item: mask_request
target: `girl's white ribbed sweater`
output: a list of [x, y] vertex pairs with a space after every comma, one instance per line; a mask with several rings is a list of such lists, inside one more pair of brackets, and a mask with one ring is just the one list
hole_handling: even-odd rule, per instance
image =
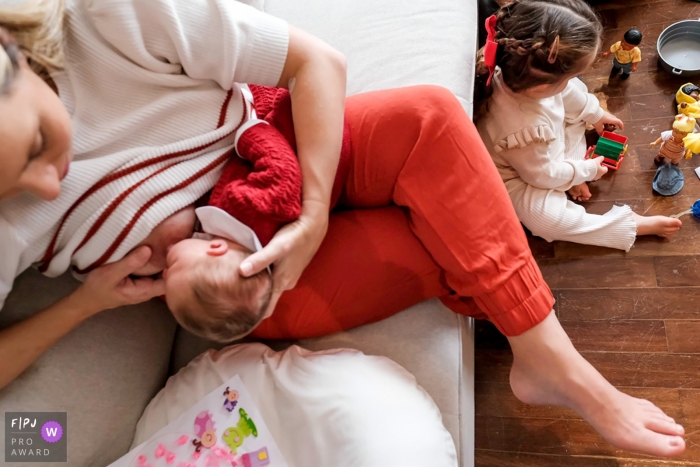
[[26, 194], [0, 203], [0, 309], [15, 277], [32, 264], [43, 260], [42, 269], [50, 276], [60, 275], [71, 266], [83, 271], [122, 258], [165, 218], [196, 200], [214, 186], [233, 143], [233, 131], [247, 118], [246, 105], [239, 82], [276, 86], [286, 61], [289, 29], [285, 22], [233, 0], [69, 0], [67, 6], [67, 62], [65, 70], [54, 77], [61, 99], [72, 117], [74, 159], [58, 200], [47, 202]]

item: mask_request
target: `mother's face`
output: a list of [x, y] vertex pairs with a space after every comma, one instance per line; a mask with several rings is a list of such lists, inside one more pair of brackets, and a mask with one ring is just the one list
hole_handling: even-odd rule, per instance
[[20, 69], [12, 81], [8, 94], [0, 95], [0, 200], [9, 198], [24, 191], [28, 191], [45, 200], [54, 200], [60, 194], [60, 182], [66, 175], [72, 158], [70, 117], [55, 92], [31, 70], [23, 57], [19, 56], [18, 60]]

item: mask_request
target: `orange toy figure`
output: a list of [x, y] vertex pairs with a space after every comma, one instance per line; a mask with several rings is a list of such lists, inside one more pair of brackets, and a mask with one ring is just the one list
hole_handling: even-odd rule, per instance
[[654, 147], [661, 143], [660, 151], [654, 160], [656, 164], [662, 164], [667, 157], [673, 165], [678, 165], [682, 157], [690, 159], [693, 153], [700, 153], [700, 134], [692, 133], [694, 129], [696, 122], [694, 118], [682, 114], [676, 116], [674, 121], [672, 130], [663, 132], [661, 136], [649, 146]]
[[631, 72], [637, 72], [637, 65], [641, 60], [641, 51], [638, 46], [641, 44], [643, 35], [638, 29], [630, 29], [624, 35], [623, 40], [619, 41], [612, 45], [610, 49], [603, 53], [603, 57], [607, 57], [611, 54], [614, 54], [613, 63], [613, 67], [610, 74], [611, 77], [617, 76], [622, 71], [620, 78], [624, 80], [629, 78]]

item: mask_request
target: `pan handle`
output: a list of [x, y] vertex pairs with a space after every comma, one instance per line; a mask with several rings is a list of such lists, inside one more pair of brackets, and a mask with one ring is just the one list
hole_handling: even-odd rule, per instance
[[677, 75], [681, 75], [683, 71], [684, 70], [679, 70], [675, 68], [674, 69], [673, 67], [672, 72]]

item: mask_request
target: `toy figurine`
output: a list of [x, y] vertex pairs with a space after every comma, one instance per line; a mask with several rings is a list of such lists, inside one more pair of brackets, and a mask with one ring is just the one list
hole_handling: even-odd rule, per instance
[[613, 67], [611, 71], [611, 77], [615, 76], [622, 72], [621, 79], [625, 80], [629, 77], [631, 72], [637, 72], [637, 63], [641, 61], [641, 51], [638, 46], [642, 43], [642, 33], [636, 29], [630, 29], [624, 35], [623, 40], [617, 42], [611, 46], [610, 50], [603, 53], [603, 57], [607, 57], [611, 54], [614, 54], [613, 63]]
[[696, 122], [694, 118], [681, 114], [676, 116], [671, 130], [663, 132], [657, 140], [650, 144], [651, 147], [655, 147], [661, 142], [661, 146], [659, 152], [654, 161], [658, 164], [662, 164], [667, 157], [673, 165], [678, 165], [682, 157], [690, 159], [693, 153], [700, 153], [700, 134], [692, 133], [694, 129]]
[[[697, 86], [691, 83], [687, 83], [681, 86], [676, 94], [676, 102], [678, 105], [678, 113], [694, 118], [697, 120], [700, 119], [700, 87]], [[696, 123], [696, 132], [700, 130]]]

